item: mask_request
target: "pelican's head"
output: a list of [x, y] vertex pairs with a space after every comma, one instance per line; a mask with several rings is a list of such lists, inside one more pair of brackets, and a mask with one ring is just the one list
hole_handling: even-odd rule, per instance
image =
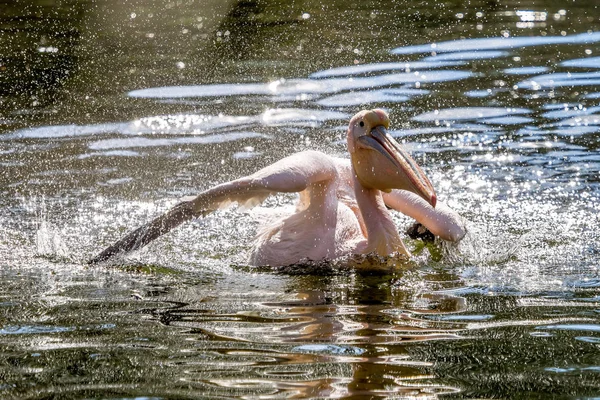
[[389, 126], [389, 118], [386, 112], [379, 109], [373, 110], [364, 110], [356, 114], [350, 121], [347, 138], [348, 147], [351, 157], [353, 168], [360, 183], [365, 187], [388, 192], [392, 189], [403, 189], [417, 194], [434, 207], [436, 203], [435, 191], [431, 183], [416, 162], [386, 131]]

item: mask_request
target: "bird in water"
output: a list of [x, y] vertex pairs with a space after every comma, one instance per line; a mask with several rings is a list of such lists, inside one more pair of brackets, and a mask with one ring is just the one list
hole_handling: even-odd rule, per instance
[[417, 163], [386, 131], [390, 123], [387, 113], [379, 109], [361, 111], [351, 118], [347, 132], [347, 145], [351, 160], [332, 157], [317, 151], [304, 151], [285, 158], [250, 175], [216, 186], [201, 193], [193, 199], [181, 202], [165, 213], [127, 235], [89, 261], [95, 263], [105, 261], [117, 255], [138, 249], [190, 219], [206, 215], [233, 202], [246, 207], [257, 205], [272, 194], [297, 192], [299, 196], [295, 212], [280, 220], [267, 224], [259, 230], [250, 259], [251, 265], [285, 266], [305, 260], [330, 260], [349, 255], [373, 253], [380, 256], [401, 255], [410, 256], [393, 222], [389, 209], [393, 209], [413, 218], [434, 235], [449, 241], [457, 242], [467, 233], [463, 221], [458, 214], [437, 200], [434, 188]]

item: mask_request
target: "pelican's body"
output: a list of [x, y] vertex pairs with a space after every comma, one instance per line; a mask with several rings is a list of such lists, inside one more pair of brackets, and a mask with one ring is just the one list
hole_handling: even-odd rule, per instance
[[139, 248], [183, 222], [197, 216], [202, 216], [232, 202], [253, 207], [271, 194], [279, 192], [298, 192], [299, 198], [295, 212], [285, 218], [263, 226], [259, 231], [250, 261], [254, 265], [286, 265], [305, 260], [333, 259], [347, 255], [374, 253], [384, 257], [396, 253], [410, 255], [405, 247], [391, 218], [388, 207], [400, 211], [421, 223], [435, 235], [447, 240], [458, 241], [465, 235], [465, 229], [460, 217], [446, 206], [437, 202], [434, 188], [416, 163], [385, 131], [389, 124], [387, 114], [381, 110], [361, 111], [351, 119], [348, 130], [348, 148], [351, 156], [350, 160], [332, 157], [317, 151], [301, 152], [283, 159], [249, 176], [219, 185], [202, 193], [193, 199], [179, 204], [164, 215], [134, 231], [90, 261], [103, 261], [117, 254]]
[[331, 177], [310, 188], [306, 189], [300, 193], [295, 212], [286, 217], [264, 225], [260, 228], [251, 257], [251, 263], [255, 265], [285, 265], [294, 263], [303, 258], [312, 260], [331, 259], [354, 253], [360, 252], [359, 247], [366, 241], [359, 222], [361, 215], [354, 212], [357, 208], [349, 175], [350, 165], [348, 160], [333, 158], [317, 152], [302, 152], [291, 157], [314, 163], [324, 164], [326, 169], [331, 169]]

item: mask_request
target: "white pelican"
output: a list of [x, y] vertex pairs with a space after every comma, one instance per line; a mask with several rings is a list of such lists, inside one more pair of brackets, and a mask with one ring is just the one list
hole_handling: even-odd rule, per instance
[[410, 255], [399, 235], [387, 207], [401, 212], [415, 219], [435, 235], [450, 241], [459, 241], [465, 234], [465, 227], [459, 215], [436, 200], [434, 188], [415, 161], [386, 131], [389, 126], [389, 117], [382, 109], [360, 111], [350, 121], [347, 133], [347, 145], [352, 160], [335, 158], [316, 151], [305, 151], [285, 158], [249, 176], [219, 185], [203, 192], [191, 200], [181, 202], [163, 215], [130, 233], [92, 259], [90, 263], [101, 262], [119, 254], [140, 248], [184, 222], [195, 217], [204, 216], [223, 205], [233, 202], [247, 206], [257, 205], [270, 195], [279, 192], [299, 192], [299, 198], [295, 213], [260, 230], [249, 262], [254, 265], [284, 266], [308, 259], [315, 260], [334, 259], [345, 255], [374, 253], [381, 256], [396, 254]]

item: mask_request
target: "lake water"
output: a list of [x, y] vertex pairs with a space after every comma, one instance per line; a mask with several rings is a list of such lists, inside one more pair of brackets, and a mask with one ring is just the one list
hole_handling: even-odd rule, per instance
[[[0, 398], [280, 398], [284, 397], [423, 398], [532, 398], [591, 399], [600, 397], [600, 8], [596, 0], [434, 2], [408, 1], [198, 1], [36, 0], [0, 3]], [[345, 124], [357, 110], [381, 106], [391, 114], [392, 134], [410, 150], [432, 180], [439, 197], [467, 218], [469, 234], [458, 246], [439, 243], [430, 249], [406, 238], [415, 257], [409, 266], [385, 275], [359, 273], [343, 268], [248, 268], [246, 260], [259, 220], [294, 202], [293, 196], [277, 196], [254, 210], [227, 209], [178, 228], [115, 266], [87, 266], [85, 261], [128, 231], [174, 205], [179, 198], [246, 174], [294, 152], [310, 148], [345, 157]], [[406, 217], [394, 215], [401, 232], [411, 223]]]

